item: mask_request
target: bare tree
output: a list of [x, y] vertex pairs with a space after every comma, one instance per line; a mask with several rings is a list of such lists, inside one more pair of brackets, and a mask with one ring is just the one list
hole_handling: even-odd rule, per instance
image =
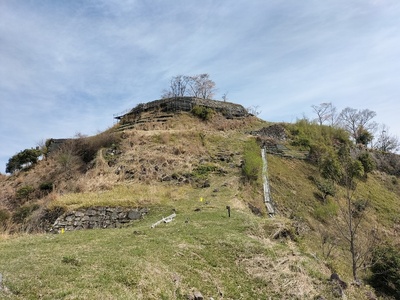
[[200, 75], [191, 76], [190, 78], [189, 85], [191, 90], [192, 96], [201, 98], [206, 99], [210, 99], [213, 97], [216, 90], [215, 86], [215, 82], [211, 80], [209, 74], [198, 74]]
[[377, 126], [376, 122], [370, 121], [376, 116], [376, 112], [366, 109], [362, 110], [358, 110], [353, 108], [347, 107], [341, 111], [338, 117], [339, 122], [342, 128], [349, 132], [355, 141], [359, 141], [360, 135], [362, 132], [364, 135], [366, 130], [370, 133], [374, 131]]
[[395, 152], [400, 149], [400, 142], [397, 136], [390, 135], [389, 132], [389, 127], [384, 124], [382, 124], [379, 129], [376, 141], [374, 144], [374, 148], [375, 148], [381, 151], [388, 152]]
[[222, 96], [223, 101], [226, 102], [228, 99], [227, 94], [228, 96], [228, 92], [225, 92]]
[[215, 82], [211, 80], [209, 74], [198, 74], [200, 75], [189, 76], [179, 75], [172, 77], [169, 89], [163, 90], [162, 97], [163, 98], [190, 96], [207, 99], [209, 99], [213, 97], [216, 90], [215, 86]]
[[260, 114], [261, 114], [261, 112], [263, 111], [259, 110], [259, 106], [258, 105], [256, 106], [251, 106], [246, 108], [247, 112], [252, 115], [257, 116]]
[[171, 78], [170, 84], [170, 88], [168, 90], [164, 90], [162, 96], [162, 98], [181, 97], [186, 95], [188, 85], [191, 79], [189, 76], [178, 75], [176, 76]]
[[331, 105], [330, 104], [329, 111], [329, 117], [327, 121], [329, 122], [328, 125], [333, 127], [337, 125], [338, 119], [337, 108], [335, 106]]
[[320, 126], [327, 122], [331, 123], [329, 125], [333, 126], [335, 122], [336, 116], [336, 109], [332, 104], [331, 102], [328, 103], [322, 103], [318, 105], [313, 105], [311, 106], [316, 114], [317, 114], [317, 120]]

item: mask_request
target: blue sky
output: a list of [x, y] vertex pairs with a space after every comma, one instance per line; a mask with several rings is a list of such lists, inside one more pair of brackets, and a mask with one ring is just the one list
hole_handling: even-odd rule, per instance
[[268, 0], [147, 0], [82, 0], [0, 0], [0, 172], [4, 173], [8, 159], [21, 150], [33, 147], [48, 138], [72, 137], [77, 133], [91, 135], [113, 126], [113, 114], [133, 107], [140, 103], [158, 99], [172, 76], [208, 73], [218, 86], [217, 99], [227, 92], [229, 101], [241, 104], [246, 107], [257, 107], [263, 120], [292, 122], [304, 115], [314, 118], [311, 106], [330, 101], [340, 110], [346, 107], [374, 110], [377, 114], [376, 122], [388, 125], [391, 134], [400, 136], [400, 2], [396, 0]]

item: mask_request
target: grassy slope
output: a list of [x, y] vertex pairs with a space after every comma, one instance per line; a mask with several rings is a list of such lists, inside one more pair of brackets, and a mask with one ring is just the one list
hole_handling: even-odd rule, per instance
[[[84, 231], [55, 235], [26, 236], [1, 242], [1, 263], [6, 279], [6, 284], [15, 295], [9, 298], [22, 299], [77, 299], [186, 299], [185, 295], [196, 289], [200, 290], [204, 295], [218, 299], [222, 294], [224, 299], [256, 299], [266, 294], [278, 299], [285, 295], [287, 298], [309, 296], [316, 291], [310, 277], [303, 274], [313, 262], [300, 256], [293, 258], [288, 245], [270, 242], [259, 227], [261, 221], [239, 211], [233, 211], [231, 218], [226, 217], [226, 211], [220, 207], [214, 207], [195, 213], [178, 213], [176, 221], [150, 230], [150, 225], [165, 213], [155, 212], [150, 217], [131, 228], [112, 230], [100, 230]], [[282, 288], [280, 284], [282, 280], [287, 282], [286, 288]], [[279, 269], [287, 269], [285, 273], [280, 274]], [[305, 291], [297, 283], [304, 284]], [[290, 253], [289, 260], [284, 259]], [[269, 276], [281, 276], [275, 278]]]
[[[150, 214], [143, 220], [121, 229], [79, 231], [56, 235], [29, 235], [5, 237], [0, 242], [0, 272], [5, 277], [4, 284], [12, 292], [0, 294], [5, 299], [183, 299], [194, 290], [200, 290], [204, 296], [218, 299], [311, 299], [318, 294], [332, 300], [332, 287], [327, 281], [332, 270], [338, 271], [347, 282], [351, 277], [344, 245], [339, 243], [329, 258], [323, 256], [321, 240], [322, 229], [332, 235], [337, 234], [327, 214], [322, 213], [327, 209], [315, 196], [316, 188], [308, 178], [318, 170], [304, 161], [268, 156], [271, 191], [281, 216], [271, 219], [253, 216], [245, 203], [250, 202], [262, 208], [261, 186], [243, 185], [240, 181], [240, 163], [242, 147], [249, 137], [243, 131], [211, 131], [205, 126], [197, 124], [194, 132], [192, 120], [184, 116], [186, 122], [180, 122], [171, 131], [133, 131], [125, 139], [122, 154], [117, 165], [111, 168], [100, 158], [95, 168], [77, 180], [84, 192], [53, 197], [51, 205], [63, 205], [73, 209], [80, 206], [111, 205], [150, 206]], [[359, 184], [359, 195], [371, 197], [372, 202], [364, 232], [368, 232], [372, 226], [379, 225], [388, 237], [396, 237], [391, 228], [399, 221], [398, 190], [396, 184], [381, 174], [375, 174]], [[200, 161], [218, 166], [226, 173], [208, 175], [211, 186], [207, 188], [194, 188], [190, 185], [157, 181], [159, 175], [151, 172], [140, 173], [142, 177], [128, 180], [114, 174], [118, 166], [129, 166], [136, 171], [160, 165], [165, 174], [192, 172]], [[306, 228], [294, 243], [289, 239], [274, 240], [270, 237], [281, 228], [292, 229], [295, 222]], [[151, 229], [151, 224], [172, 212], [173, 207], [178, 213], [173, 222]], [[346, 293], [350, 299], [367, 299], [365, 293], [368, 288], [356, 289], [350, 286]], [[218, 155], [222, 152], [231, 156], [231, 162], [218, 160]], [[226, 205], [232, 206], [232, 218], [227, 218]], [[265, 126], [261, 122], [251, 126]], [[188, 128], [181, 128], [179, 124], [185, 124]], [[232, 123], [224, 126], [238, 126]]]

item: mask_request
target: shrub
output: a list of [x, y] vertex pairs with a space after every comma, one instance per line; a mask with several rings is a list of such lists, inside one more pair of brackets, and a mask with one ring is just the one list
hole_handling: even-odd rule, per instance
[[22, 187], [16, 191], [16, 198], [19, 200], [29, 200], [32, 196], [35, 190], [32, 186], [27, 185]]
[[370, 283], [375, 289], [381, 293], [389, 296], [393, 296], [397, 299], [400, 299], [400, 252], [399, 248], [389, 244], [384, 244], [374, 249], [372, 253], [372, 265], [371, 269], [372, 275], [370, 278]]
[[373, 160], [371, 156], [368, 152], [363, 152], [365, 153], [360, 154], [357, 159], [360, 161], [364, 169], [365, 174], [368, 173], [369, 173], [375, 169], [376, 167], [375, 161]]
[[299, 147], [302, 149], [309, 149], [311, 145], [311, 142], [309, 138], [301, 135], [297, 136], [296, 136], [291, 143], [291, 145]]
[[10, 213], [7, 211], [3, 209], [0, 209], [0, 228], [5, 226], [10, 217]]
[[322, 158], [327, 151], [326, 146], [325, 144], [319, 143], [314, 143], [310, 145], [310, 147], [308, 155], [308, 160], [313, 163], [318, 164], [319, 164]]
[[218, 171], [219, 168], [215, 165], [211, 164], [204, 164], [196, 167], [193, 171], [193, 175], [197, 177], [204, 177], [208, 175], [208, 174], [213, 172]]
[[18, 223], [23, 223], [32, 213], [34, 211], [40, 208], [41, 207], [37, 204], [33, 204], [31, 205], [25, 205], [20, 207], [13, 213], [12, 218], [13, 222]]
[[44, 182], [40, 184], [39, 187], [40, 190], [47, 193], [51, 192], [53, 189], [53, 183], [51, 182]]
[[354, 218], [357, 218], [362, 216], [363, 212], [367, 209], [369, 205], [369, 201], [367, 200], [361, 199], [357, 199], [352, 202], [352, 214]]
[[329, 179], [332, 180], [337, 181], [341, 178], [342, 174], [342, 171], [340, 163], [337, 157], [334, 153], [330, 152], [332, 153], [328, 153], [322, 158], [319, 166], [321, 174], [325, 179]]
[[194, 106], [191, 112], [192, 112], [192, 114], [202, 119], [203, 120], [207, 121], [211, 119], [214, 113], [214, 110], [210, 108], [196, 105], [197, 106]]
[[332, 180], [316, 180], [315, 183], [318, 189], [321, 193], [321, 197], [324, 202], [326, 202], [327, 196], [335, 196], [336, 192], [336, 189], [334, 183], [333, 184]]

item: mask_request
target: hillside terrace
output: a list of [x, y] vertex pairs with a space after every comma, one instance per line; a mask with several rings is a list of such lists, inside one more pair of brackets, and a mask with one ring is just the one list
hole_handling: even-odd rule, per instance
[[170, 113], [183, 112], [189, 112], [196, 106], [201, 106], [211, 108], [220, 113], [229, 119], [245, 117], [249, 115], [246, 109], [241, 105], [222, 101], [192, 97], [175, 97], [173, 98], [167, 98], [139, 104], [137, 106], [126, 113], [114, 116], [122, 125], [131, 124], [135, 124], [143, 122], [142, 114], [150, 112], [154, 118], [163, 120], [172, 116]]

